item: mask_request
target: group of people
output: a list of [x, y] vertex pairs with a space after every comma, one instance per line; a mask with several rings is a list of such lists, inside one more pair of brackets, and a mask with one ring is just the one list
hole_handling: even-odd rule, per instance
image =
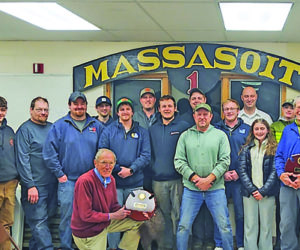
[[[140, 222], [129, 218], [131, 211], [124, 206], [127, 197], [135, 189], [146, 189], [153, 193], [164, 220], [163, 232], [158, 243], [158, 249], [188, 249], [190, 239], [192, 249], [234, 249], [234, 245], [227, 204], [229, 199], [233, 200], [236, 230], [236, 247], [240, 250], [273, 250], [272, 241], [273, 212], [276, 206], [277, 238], [276, 246], [284, 250], [298, 250], [297, 225], [300, 196], [300, 173], [285, 172], [285, 163], [300, 153], [299, 135], [300, 117], [300, 96], [282, 104], [282, 117], [272, 124], [271, 116], [256, 108], [257, 94], [253, 87], [245, 87], [241, 95], [244, 106], [241, 110], [238, 102], [231, 98], [222, 103], [223, 120], [217, 119], [216, 113], [206, 101], [205, 93], [197, 87], [189, 91], [190, 110], [181, 116], [177, 111], [176, 101], [172, 95], [165, 95], [159, 98], [156, 109], [156, 96], [153, 88], [143, 88], [140, 93], [141, 110], [135, 111], [132, 99], [124, 97], [115, 102], [117, 119], [111, 117], [112, 102], [107, 96], [100, 96], [96, 101], [97, 117], [91, 117], [87, 112], [87, 99], [83, 93], [76, 91], [71, 94], [68, 101], [69, 113], [54, 123], [48, 122], [49, 106], [47, 99], [40, 97], [33, 99], [30, 106], [30, 118], [21, 125], [15, 134], [6, 122], [7, 102], [0, 96], [0, 158], [0, 222], [8, 231], [13, 222], [13, 215], [15, 200], [15, 190], [19, 180], [21, 184], [21, 200], [27, 222], [31, 230], [30, 249], [54, 249], [48, 221], [57, 211], [57, 203], [60, 208], [59, 234], [61, 242], [60, 249], [72, 249], [72, 238], [79, 249], [115, 249], [133, 250], [138, 248]], [[8, 241], [0, 245], [0, 249], [11, 249]]]

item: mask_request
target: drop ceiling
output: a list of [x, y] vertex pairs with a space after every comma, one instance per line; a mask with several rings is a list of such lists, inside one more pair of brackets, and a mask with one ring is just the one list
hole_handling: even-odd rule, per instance
[[[58, 0], [57, 3], [90, 22], [99, 27], [102, 31], [48, 31], [32, 25], [0, 11], [0, 40], [5, 41], [112, 41], [177, 42], [296, 42], [300, 42], [300, 23], [299, 19], [300, 11], [300, 0], [287, 1], [283, 0], [276, 0], [271, 2], [290, 2], [294, 3], [285, 25], [282, 31], [276, 31], [268, 32], [262, 31], [258, 32], [250, 31], [226, 31], [224, 27], [219, 7], [219, 0], [182, 0], [180, 1], [172, 0], [66, 0]], [[12, 1], [0, 1], [1, 2], [24, 2], [23, 1]], [[261, 1], [252, 1], [250, 2], [270, 2], [269, 0]], [[229, 2], [236, 2], [232, 0]]]

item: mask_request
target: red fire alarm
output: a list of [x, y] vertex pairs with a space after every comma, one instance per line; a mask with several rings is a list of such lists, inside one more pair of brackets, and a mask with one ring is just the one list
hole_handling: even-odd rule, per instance
[[42, 63], [33, 63], [33, 73], [36, 74], [43, 74], [44, 72], [44, 64]]

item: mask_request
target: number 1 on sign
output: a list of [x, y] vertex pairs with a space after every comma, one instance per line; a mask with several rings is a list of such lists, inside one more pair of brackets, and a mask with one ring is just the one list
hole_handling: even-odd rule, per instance
[[187, 92], [187, 94], [189, 94], [191, 89], [196, 88], [198, 88], [198, 71], [193, 71], [191, 74], [186, 77], [186, 78], [189, 82], [190, 87], [189, 88]]

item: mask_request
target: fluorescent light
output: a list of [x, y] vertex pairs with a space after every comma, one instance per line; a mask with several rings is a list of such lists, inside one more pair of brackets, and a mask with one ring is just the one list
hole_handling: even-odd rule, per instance
[[0, 4], [0, 10], [16, 17], [32, 24], [40, 27], [47, 30], [100, 30], [99, 28], [90, 23], [59, 5], [53, 2], [5, 2]]
[[282, 30], [285, 23], [287, 17], [292, 6], [292, 3], [254, 3], [222, 2], [224, 3], [219, 3], [223, 18], [224, 23], [226, 30], [231, 30], [264, 31], [278, 31]]

